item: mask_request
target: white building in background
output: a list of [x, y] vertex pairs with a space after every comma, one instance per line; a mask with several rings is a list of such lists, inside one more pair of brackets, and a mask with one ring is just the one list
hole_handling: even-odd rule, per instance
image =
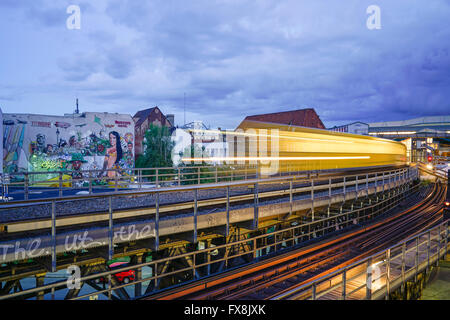
[[[210, 158], [226, 157], [228, 153], [228, 149], [225, 137], [225, 132], [220, 130], [220, 128], [216, 130], [211, 130], [200, 121], [196, 121], [175, 129], [172, 134], [172, 141], [176, 142], [173, 149], [172, 158], [174, 165], [180, 165], [182, 157], [187, 158], [195, 157], [196, 158], [204, 158], [208, 164], [215, 165], [219, 165], [224, 163], [224, 161], [219, 159], [215, 160]], [[183, 154], [189, 150], [193, 144], [196, 147], [193, 149], [201, 154], [189, 155]]]
[[369, 133], [369, 124], [358, 121], [352, 123], [340, 126], [336, 126], [328, 129], [326, 130], [337, 132], [349, 133], [363, 135], [368, 135]]

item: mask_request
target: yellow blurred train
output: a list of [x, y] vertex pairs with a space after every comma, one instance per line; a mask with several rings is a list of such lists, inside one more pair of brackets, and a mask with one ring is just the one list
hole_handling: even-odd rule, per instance
[[228, 148], [228, 155], [224, 160], [230, 164], [260, 164], [268, 168], [272, 167], [269, 172], [274, 170], [278, 172], [291, 171], [343, 169], [382, 167], [401, 167], [407, 165], [406, 146], [400, 142], [368, 136], [336, 132], [320, 129], [311, 128], [248, 120], [244, 120], [232, 134], [227, 136]]

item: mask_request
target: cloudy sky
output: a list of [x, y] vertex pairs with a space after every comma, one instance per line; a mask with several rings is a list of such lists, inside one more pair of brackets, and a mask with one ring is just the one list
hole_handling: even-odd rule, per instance
[[[73, 112], [76, 96], [80, 101], [81, 111], [115, 112], [132, 114], [141, 109], [158, 105], [164, 113], [175, 113], [175, 124], [184, 124], [183, 97], [186, 93], [186, 121], [201, 120], [212, 127], [235, 128], [246, 115], [292, 110], [309, 107], [315, 109], [327, 127], [358, 120], [368, 122], [399, 120], [432, 115], [450, 115], [450, 0], [336, 0], [332, 1], [294, 0], [192, 0], [188, 1], [154, 0], [97, 0], [93, 1], [59, 0], [0, 0], [0, 106], [4, 112], [52, 114], [60, 115]], [[380, 7], [381, 29], [370, 30], [366, 25], [370, 15], [366, 11], [371, 4]], [[80, 29], [69, 29], [66, 22], [71, 15], [65, 11], [71, 5], [78, 5], [81, 11]]]

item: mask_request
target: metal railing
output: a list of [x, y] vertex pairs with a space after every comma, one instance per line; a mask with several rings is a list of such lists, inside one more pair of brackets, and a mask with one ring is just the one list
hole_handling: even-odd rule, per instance
[[270, 176], [263, 176], [260, 172], [260, 166], [254, 165], [202, 166], [190, 166], [147, 168], [115, 169], [97, 170], [17, 172], [0, 174], [0, 189], [2, 194], [0, 199], [6, 202], [33, 199], [44, 199], [56, 197], [63, 197], [76, 194], [91, 194], [105, 192], [116, 192], [120, 190], [143, 190], [191, 185], [249, 180], [280, 176], [294, 175], [298, 177], [319, 177], [339, 170], [335, 169], [300, 171], [294, 166], [289, 164], [281, 164], [277, 173]]
[[[184, 223], [170, 232], [188, 232], [192, 234], [192, 242], [196, 244], [199, 231], [202, 227], [199, 222], [209, 221], [208, 216], [218, 225], [209, 224], [208, 227], [224, 226], [227, 233], [231, 222], [249, 221], [249, 228], [257, 229], [259, 220], [263, 216], [259, 202], [265, 192], [264, 188], [270, 183], [283, 186], [278, 192], [289, 198], [290, 211], [295, 210], [293, 193], [305, 193], [305, 200], [310, 202], [310, 208], [309, 219], [314, 221], [317, 215], [314, 211], [315, 206], [321, 201], [326, 201], [329, 207], [332, 205], [331, 197], [341, 195], [342, 204], [349, 199], [349, 193], [362, 199], [369, 194], [369, 187], [374, 192], [383, 192], [407, 184], [413, 179], [417, 178], [417, 172], [413, 169], [400, 169], [393, 171], [363, 175], [363, 179], [357, 179], [362, 175], [350, 175], [342, 178], [343, 182], [333, 182], [330, 177], [321, 183], [319, 178], [308, 181], [306, 185], [294, 190], [294, 181], [302, 181], [293, 177], [283, 177], [261, 180], [230, 182], [212, 185], [203, 185], [156, 189], [134, 192], [124, 191], [113, 194], [100, 194], [71, 196], [63, 203], [64, 207], [72, 205], [78, 210], [83, 210], [77, 202], [89, 200], [106, 200], [105, 206], [100, 208], [100, 202], [95, 202], [94, 211], [105, 210], [96, 214], [97, 218], [91, 214], [88, 222], [108, 223], [108, 227], [86, 227], [82, 214], [77, 216], [71, 215], [66, 217], [57, 212], [57, 204], [59, 199], [48, 199], [47, 204], [49, 211], [44, 222], [42, 215], [37, 222], [33, 220], [9, 224], [7, 232], [16, 232], [30, 230], [22, 228], [29, 226], [32, 230], [45, 229], [52, 229], [51, 235], [38, 238], [40, 247], [32, 244], [36, 239], [26, 239], [22, 244], [16, 239], [13, 244], [3, 243], [5, 250], [2, 255], [2, 259], [20, 260], [12, 250], [18, 246], [22, 248], [27, 247], [33, 248], [33, 252], [46, 252], [52, 254], [52, 265], [56, 267], [56, 253], [70, 251], [70, 247], [82, 247], [77, 243], [69, 247], [67, 243], [81, 242], [87, 248], [102, 245], [109, 245], [109, 254], [111, 258], [114, 252], [114, 244], [147, 238], [154, 238], [154, 249], [158, 250], [161, 233], [160, 222], [163, 206], [161, 202], [161, 197], [164, 193], [166, 201], [178, 196], [183, 192], [188, 196], [186, 208], [192, 210], [190, 214], [186, 215]], [[136, 197], [145, 197], [152, 194], [154, 204], [132, 215], [128, 212], [122, 213], [117, 208], [113, 207], [113, 199], [121, 197], [130, 203], [129, 196]], [[199, 190], [219, 191], [225, 197], [220, 200], [225, 207], [223, 211], [200, 214]], [[232, 220], [230, 213], [233, 209], [230, 199], [234, 188], [244, 187], [251, 187], [252, 192], [243, 194], [254, 203], [246, 210], [247, 216], [243, 212]], [[35, 211], [28, 202], [21, 204], [8, 205], [0, 211], [4, 215], [6, 210], [17, 212], [23, 209]], [[115, 219], [127, 217], [142, 218], [143, 215], [147, 219], [133, 224], [121, 222], [115, 223]], [[58, 233], [58, 228], [81, 225], [76, 231]], [[25, 250], [19, 248], [21, 253], [32, 259]], [[90, 213], [86, 208], [82, 213]], [[242, 201], [241, 197], [236, 201]], [[91, 241], [81, 240], [85, 238]]]
[[73, 194], [73, 190], [83, 193], [92, 194], [96, 192], [115, 191], [126, 189], [136, 189], [141, 190], [151, 188], [222, 182], [229, 181], [237, 181], [258, 178], [258, 166], [181, 166], [179, 167], [137, 168], [119, 170], [117, 169], [97, 170], [24, 172], [6, 173], [0, 176], [0, 184], [2, 185], [3, 199], [7, 201], [9, 197], [27, 200], [33, 195], [45, 193], [62, 197], [68, 194]]
[[311, 282], [274, 297], [273, 300], [288, 299], [306, 299], [310, 300], [325, 299], [363, 299], [367, 300], [388, 299], [390, 294], [411, 279], [416, 278], [418, 274], [430, 268], [433, 264], [437, 264], [440, 258], [444, 257], [449, 248], [450, 228], [448, 220], [432, 228], [400, 242], [382, 251], [335, 271]]
[[[318, 220], [294, 225], [290, 227], [249, 238], [245, 237], [231, 243], [220, 245], [157, 260], [124, 267], [79, 278], [80, 282], [92, 281], [101, 278], [107, 278], [104, 289], [79, 296], [73, 299], [85, 299], [102, 294], [111, 299], [113, 293], [118, 290], [145, 283], [153, 285], [153, 291], [159, 291], [162, 279], [172, 277], [178, 274], [189, 274], [191, 279], [199, 279], [199, 271], [214, 264], [224, 264], [227, 270], [230, 262], [237, 258], [250, 255], [255, 259], [304, 243], [335, 233], [374, 218], [391, 208], [406, 196], [406, 188], [402, 193], [392, 194], [394, 199], [382, 199], [363, 208], [356, 208], [347, 212], [335, 213], [328, 217], [318, 216]], [[145, 267], [151, 268], [152, 272], [150, 276], [136, 279], [126, 284], [113, 285], [111, 279], [114, 274], [130, 270], [141, 270]], [[31, 293], [51, 291], [51, 299], [56, 289], [68, 286], [66, 281], [59, 281], [37, 288], [30, 289], [0, 297], [0, 299], [16, 298]], [[187, 259], [192, 265], [169, 272], [159, 272], [161, 265], [180, 259]], [[109, 254], [111, 259], [114, 251], [112, 237], [109, 242]], [[52, 252], [53, 268], [57, 265], [55, 247]], [[230, 252], [226, 257], [221, 257], [216, 253], [224, 250]], [[247, 246], [247, 251], [239, 250], [243, 246]], [[112, 234], [112, 223], [108, 233]], [[383, 185], [379, 179], [378, 186]], [[383, 179], [389, 176], [383, 174]], [[140, 297], [142, 292], [135, 296]], [[356, 192], [351, 191], [347, 188], [347, 192]], [[50, 297], [50, 292], [45, 295]], [[191, 188], [202, 188], [200, 186]]]
[[418, 162], [418, 166], [420, 170], [424, 172], [432, 175], [443, 180], [448, 180], [448, 170], [446, 169], [441, 169], [431, 164], [421, 163], [423, 162]]

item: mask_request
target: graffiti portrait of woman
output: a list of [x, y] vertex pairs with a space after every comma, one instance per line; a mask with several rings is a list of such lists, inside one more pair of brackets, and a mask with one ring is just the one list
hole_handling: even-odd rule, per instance
[[[108, 169], [113, 169], [118, 167], [118, 162], [122, 159], [123, 153], [120, 141], [120, 137], [119, 133], [115, 131], [111, 131], [109, 134], [109, 140], [111, 147], [107, 148], [105, 157], [104, 161], [103, 170]], [[108, 171], [107, 174], [108, 177], [115, 177], [116, 173], [115, 171]]]

